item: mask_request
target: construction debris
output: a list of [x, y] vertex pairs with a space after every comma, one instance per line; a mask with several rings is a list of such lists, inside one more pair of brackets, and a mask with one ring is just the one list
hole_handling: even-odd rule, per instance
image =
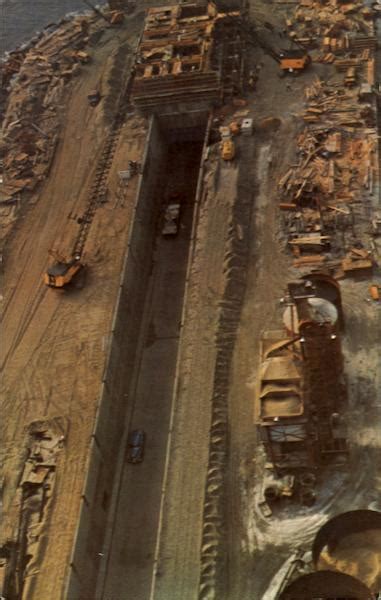
[[[288, 245], [296, 257], [293, 265], [297, 267], [312, 263], [319, 264], [326, 261], [325, 257], [299, 257], [302, 250], [313, 247], [318, 252], [329, 252], [338, 259], [345, 253], [343, 235], [348, 237], [348, 246], [356, 234], [356, 221], [368, 217], [369, 206], [366, 199], [372, 196], [377, 168], [377, 136], [374, 119], [375, 110], [372, 104], [365, 105], [359, 104], [356, 91], [339, 89], [333, 84], [327, 84], [318, 78], [305, 89], [306, 109], [302, 118], [307, 125], [297, 139], [298, 163], [294, 165], [279, 179], [280, 207], [285, 216], [283, 222], [289, 238]], [[345, 275], [361, 268], [372, 268], [372, 258], [368, 255], [361, 264], [356, 258], [346, 257], [341, 266]], [[348, 67], [346, 81], [356, 83], [353, 67]]]
[[9, 58], [1, 66], [5, 92], [4, 103], [4, 116], [2, 126], [3, 183], [0, 198], [1, 215], [5, 217], [9, 214], [9, 205], [19, 208], [23, 199], [22, 192], [27, 195], [34, 191], [38, 184], [47, 177], [56, 148], [61, 124], [59, 106], [67, 92], [68, 83], [77, 76], [91, 59], [90, 53], [84, 50], [101, 33], [105, 26], [104, 21], [100, 22], [97, 16], [77, 17], [66, 20], [52, 32], [49, 28], [32, 44], [23, 50], [11, 53]]

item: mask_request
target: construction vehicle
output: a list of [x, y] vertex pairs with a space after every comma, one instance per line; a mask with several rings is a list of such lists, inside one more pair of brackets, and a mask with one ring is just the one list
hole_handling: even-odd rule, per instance
[[69, 284], [84, 266], [80, 259], [80, 255], [76, 255], [68, 260], [57, 254], [54, 250], [49, 253], [57, 260], [49, 267], [44, 275], [44, 283], [48, 286], [54, 288], [63, 288]]
[[[69, 285], [77, 275], [85, 266], [82, 259], [88, 235], [97, 209], [107, 202], [108, 188], [108, 178], [113, 158], [123, 124], [125, 120], [125, 106], [121, 104], [115, 116], [107, 137], [104, 142], [102, 151], [96, 164], [93, 178], [89, 187], [84, 211], [80, 217], [69, 214], [68, 218], [75, 218], [79, 228], [68, 259], [58, 255], [56, 251], [49, 251], [56, 261], [44, 273], [43, 280], [46, 285], [53, 288], [62, 289]], [[98, 90], [94, 90], [88, 97], [90, 104], [99, 102], [101, 96]], [[130, 176], [136, 174], [139, 169], [139, 164], [135, 161], [129, 160], [129, 167]]]
[[311, 62], [311, 58], [305, 49], [301, 48], [293, 49], [286, 49], [276, 50], [255, 33], [255, 34], [252, 33], [257, 44], [270, 56], [278, 63], [280, 68], [279, 75], [280, 77], [290, 74], [297, 75], [304, 71]]
[[286, 75], [287, 73], [294, 74], [298, 74], [302, 72], [311, 62], [311, 58], [305, 50], [301, 49], [280, 50], [279, 54], [274, 53], [273, 58], [279, 63], [280, 69], [280, 75]]
[[88, 95], [87, 97], [89, 105], [93, 107], [96, 107], [100, 101], [101, 97], [100, 92], [97, 90], [92, 90]]
[[229, 161], [234, 159], [235, 155], [235, 146], [233, 140], [230, 138], [226, 138], [228, 139], [224, 139], [221, 143], [221, 158], [226, 161]]
[[[279, 74], [281, 77], [287, 74], [297, 75], [306, 69], [311, 62], [311, 58], [308, 53], [301, 45], [294, 41], [290, 40], [291, 43], [297, 46], [297, 48], [282, 49], [278, 50], [266, 41], [264, 36], [259, 34], [255, 25], [247, 20], [242, 19], [240, 25], [245, 34], [247, 43], [255, 46], [259, 46], [271, 57], [279, 64], [280, 69]], [[276, 29], [270, 24], [266, 22], [265, 27], [268, 29]], [[255, 78], [251, 77], [251, 86], [255, 85]]]
[[166, 206], [164, 214], [164, 223], [162, 229], [162, 235], [165, 237], [172, 236], [176, 236], [179, 230], [180, 216], [181, 204], [180, 206], [179, 200], [175, 202], [171, 202]]

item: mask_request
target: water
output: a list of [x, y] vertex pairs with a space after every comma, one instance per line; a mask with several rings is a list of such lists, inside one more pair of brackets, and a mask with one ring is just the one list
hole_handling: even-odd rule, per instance
[[[68, 13], [77, 11], [82, 12], [88, 11], [88, 6], [81, 0], [0, 0], [0, 54], [13, 49], [20, 44], [31, 39], [36, 32], [41, 30], [47, 25], [51, 23], [56, 22]], [[93, 4], [98, 3], [94, 0]]]

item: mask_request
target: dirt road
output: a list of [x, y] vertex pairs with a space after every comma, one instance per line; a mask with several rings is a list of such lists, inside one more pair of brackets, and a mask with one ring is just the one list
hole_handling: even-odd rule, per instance
[[[54, 503], [50, 526], [55, 536], [46, 535], [44, 549], [40, 548], [35, 573], [40, 572], [34, 594], [42, 600], [59, 597], [71, 548], [78, 513], [92, 426], [97, 405], [97, 397], [107, 349], [107, 339], [129, 225], [134, 195], [137, 189], [132, 184], [122, 206], [114, 195], [117, 185], [117, 170], [125, 165], [125, 155], [138, 158], [144, 146], [144, 129], [130, 129], [128, 124], [124, 127], [111, 173], [109, 203], [100, 208], [93, 223], [84, 258], [88, 265], [85, 288], [65, 292], [48, 289], [42, 282], [42, 276], [50, 260], [48, 252], [52, 247], [64, 253], [71, 250], [78, 226], [75, 220], [84, 210], [87, 190], [109, 125], [103, 102], [94, 111], [86, 101], [87, 95], [98, 83], [101, 76], [106, 82], [113, 65], [112, 54], [121, 42], [113, 31], [107, 33], [94, 51], [93, 61], [75, 82], [66, 108], [62, 107], [62, 119], [65, 123], [49, 178], [43, 186], [38, 199], [17, 226], [7, 247], [5, 262], [1, 359], [2, 375], [2, 413], [8, 416], [2, 423], [3, 455], [2, 459], [5, 475], [3, 539], [11, 538], [18, 514], [16, 490], [25, 455], [26, 428], [31, 421], [59, 416], [66, 420], [67, 426], [65, 447], [58, 464]], [[123, 68], [128, 69], [129, 62], [125, 59]], [[102, 230], [102, 244], [98, 239]], [[126, 30], [120, 36], [129, 36]]]

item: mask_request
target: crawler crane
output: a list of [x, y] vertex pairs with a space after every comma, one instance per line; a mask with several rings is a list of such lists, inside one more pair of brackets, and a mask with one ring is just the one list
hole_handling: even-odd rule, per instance
[[98, 207], [107, 201], [107, 188], [106, 184], [117, 142], [124, 119], [124, 114], [121, 110], [115, 118], [112, 128], [107, 138], [100, 158], [97, 165], [94, 179], [89, 191], [86, 208], [82, 216], [76, 220], [80, 227], [69, 258], [65, 258], [55, 251], [50, 251], [50, 254], [55, 258], [55, 262], [49, 266], [44, 275], [44, 283], [50, 287], [60, 289], [67, 287], [84, 267], [82, 258], [88, 234], [95, 214]]

